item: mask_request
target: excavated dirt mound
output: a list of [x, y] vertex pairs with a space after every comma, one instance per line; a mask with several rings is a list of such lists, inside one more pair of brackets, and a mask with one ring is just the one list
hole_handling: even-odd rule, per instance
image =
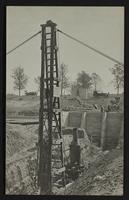
[[93, 182], [91, 186], [91, 189], [88, 190], [86, 194], [89, 195], [122, 195], [123, 193], [123, 160], [122, 156], [119, 157], [113, 160], [113, 162], [107, 165], [104, 172], [101, 173], [95, 177]]
[[82, 109], [89, 110], [94, 110], [94, 109], [93, 105], [89, 104], [85, 102], [85, 104], [83, 103], [82, 102], [79, 98], [74, 97], [70, 96], [65, 96], [67, 97], [63, 97], [62, 100], [62, 109], [65, 110], [71, 110], [80, 109], [78, 110]]
[[7, 124], [6, 127], [6, 158], [8, 159], [16, 153], [20, 152], [21, 151], [26, 148], [28, 148], [34, 145], [36, 140], [37, 140], [37, 133], [36, 135], [37, 126], [24, 126], [11, 124]]
[[[34, 191], [33, 190], [32, 186], [30, 187], [32, 180], [30, 176], [30, 171], [28, 167], [28, 159], [33, 158], [35, 159], [36, 155], [35, 148], [36, 148], [37, 136], [37, 131], [38, 125], [29, 125], [25, 126], [21, 125], [9, 124], [7, 122], [6, 127], [6, 194], [22, 194], [22, 193], [26, 194], [26, 192], [25, 188], [27, 187], [27, 194], [32, 194], [30, 193]], [[30, 166], [33, 167], [32, 163]], [[31, 190], [31, 191], [28, 190], [32, 189]]]
[[121, 150], [117, 149], [112, 150], [112, 151], [98, 155], [94, 161], [92, 162], [90, 167], [83, 174], [80, 178], [79, 178], [65, 190], [65, 194], [64, 191], [59, 193], [59, 194], [72, 195], [117, 195], [123, 195], [123, 156], [121, 152]]

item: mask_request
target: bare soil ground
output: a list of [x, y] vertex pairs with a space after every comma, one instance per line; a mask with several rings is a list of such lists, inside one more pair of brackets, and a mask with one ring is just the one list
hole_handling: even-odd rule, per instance
[[[34, 158], [36, 157], [36, 153], [35, 148], [36, 150], [36, 144], [38, 137], [37, 131], [38, 127], [38, 125], [33, 125], [25, 126], [21, 125], [9, 124], [7, 122], [6, 127], [6, 194], [22, 194], [22, 192], [19, 188], [23, 185], [22, 184], [23, 179], [27, 188], [28, 186], [27, 193], [24, 190], [24, 194], [31, 194], [33, 193], [33, 189], [34, 188], [30, 187], [32, 181], [28, 170], [28, 159], [30, 158]], [[19, 170], [20, 172], [21, 175], [19, 175]]]
[[71, 195], [106, 195], [123, 195], [123, 155], [121, 150], [116, 149], [109, 152], [105, 155], [102, 154], [96, 157], [96, 158], [91, 165], [87, 171], [85, 171], [83, 175], [78, 179], [70, 186], [66, 189], [65, 194], [64, 191], [60, 194]]
[[[39, 96], [21, 96], [20, 98], [17, 96], [7, 96], [6, 107], [7, 117], [18, 117], [18, 114], [21, 113], [21, 115], [20, 117], [26, 117], [27, 115], [33, 117], [38, 117], [39, 107], [40, 103], [39, 100]], [[80, 99], [73, 97], [69, 96], [63, 97], [62, 101], [63, 109], [68, 110], [69, 108], [78, 110], [81, 108], [89, 110], [94, 110], [95, 109], [93, 105], [94, 104], [98, 105], [99, 108], [101, 104], [102, 105], [106, 108], [107, 108], [107, 106], [114, 97], [116, 95], [112, 95], [108, 97], [99, 97], [97, 98], [93, 97], [84, 101], [81, 101]], [[122, 111], [123, 109], [123, 96], [121, 96], [120, 105]], [[23, 116], [22, 115], [23, 113]]]
[[[86, 163], [90, 163], [90, 164], [84, 174], [69, 187], [66, 189], [65, 194], [72, 195], [72, 194], [77, 195], [122, 195], [123, 191], [123, 155], [121, 150], [114, 150], [104, 155], [102, 152], [95, 148], [89, 157], [90, 158], [86, 157]], [[10, 170], [14, 170], [16, 173], [16, 165], [15, 161], [21, 158], [23, 158], [19, 165], [23, 170], [23, 174], [26, 174], [26, 168], [24, 171], [25, 165], [24, 158], [32, 152], [27, 150], [33, 148], [37, 141], [38, 125], [33, 125], [25, 126], [13, 124], [8, 124], [7, 122], [6, 127], [6, 155], [7, 171], [11, 169], [7, 167], [9, 162], [14, 162], [13, 168]], [[15, 97], [7, 98], [7, 119], [12, 118], [12, 120], [20, 118], [19, 120], [26, 118], [29, 120], [34, 119], [38, 119], [39, 101], [39, 97], [29, 97], [23, 96], [20, 100], [17, 96]], [[110, 99], [103, 99], [101, 98], [97, 100], [94, 98], [89, 99], [86, 104], [93, 104], [97, 102], [100, 105], [103, 101], [106, 106], [109, 100]], [[79, 101], [70, 100], [71, 104], [75, 106], [75, 107], [79, 105]], [[18, 112], [22, 111], [24, 113], [28, 112], [29, 116], [25, 115], [18, 116]], [[69, 100], [65, 100], [65, 104], [64, 106], [69, 104]], [[35, 112], [38, 114], [33, 117], [33, 112], [32, 114], [31, 111]], [[15, 181], [18, 182], [18, 177], [19, 176], [15, 177]], [[33, 190], [29, 193], [33, 195]]]
[[23, 126], [19, 125], [10, 124], [6, 124], [6, 160], [12, 159], [11, 158], [12, 156], [17, 153], [17, 154], [21, 151], [26, 150], [24, 149], [30, 148], [35, 145], [35, 142], [37, 142], [37, 132], [38, 126], [36, 125]]

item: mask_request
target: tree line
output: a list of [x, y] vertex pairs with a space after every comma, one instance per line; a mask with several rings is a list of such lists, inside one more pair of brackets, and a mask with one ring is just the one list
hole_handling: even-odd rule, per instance
[[[102, 82], [102, 80], [99, 74], [95, 73], [89, 74], [84, 71], [82, 71], [79, 73], [78, 73], [76, 81], [72, 83], [70, 82], [70, 78], [68, 75], [68, 66], [63, 63], [62, 63], [59, 68], [59, 78], [61, 85], [61, 95], [65, 94], [66, 89], [74, 87], [81, 87], [86, 89], [90, 89], [92, 86], [94, 89], [94, 91], [97, 91], [98, 87], [97, 89], [98, 85]], [[18, 91], [18, 95], [21, 96], [21, 91], [26, 88], [28, 81], [28, 77], [25, 73], [24, 70], [25, 69], [20, 66], [16, 68], [14, 68], [12, 73], [12, 77], [14, 81], [14, 90], [16, 90]], [[116, 92], [119, 96], [120, 89], [124, 87], [124, 68], [123, 66], [119, 64], [115, 64], [113, 68], [110, 68], [110, 71], [113, 76], [113, 78], [112, 82], [116, 91]], [[34, 81], [37, 86], [37, 91], [41, 90], [40, 89], [40, 76], [38, 76], [34, 78]]]

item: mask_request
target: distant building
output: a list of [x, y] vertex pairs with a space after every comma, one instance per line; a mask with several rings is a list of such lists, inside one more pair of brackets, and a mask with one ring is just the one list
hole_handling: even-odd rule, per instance
[[93, 90], [91, 89], [86, 89], [79, 86], [73, 86], [71, 89], [71, 95], [75, 97], [80, 97], [80, 99], [84, 99], [82, 100], [87, 99], [93, 96]]

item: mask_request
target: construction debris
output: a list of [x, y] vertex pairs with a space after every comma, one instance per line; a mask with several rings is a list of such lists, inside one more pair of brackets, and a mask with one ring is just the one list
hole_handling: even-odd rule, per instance
[[[95, 160], [94, 161], [90, 163], [89, 168], [82, 174], [80, 178], [79, 178], [73, 183], [65, 190], [65, 195], [122, 195], [123, 193], [123, 157], [121, 151], [117, 150], [113, 150], [106, 155], [104, 155], [101, 151], [101, 154], [97, 156]], [[57, 193], [60, 194], [64, 194], [64, 191]]]

